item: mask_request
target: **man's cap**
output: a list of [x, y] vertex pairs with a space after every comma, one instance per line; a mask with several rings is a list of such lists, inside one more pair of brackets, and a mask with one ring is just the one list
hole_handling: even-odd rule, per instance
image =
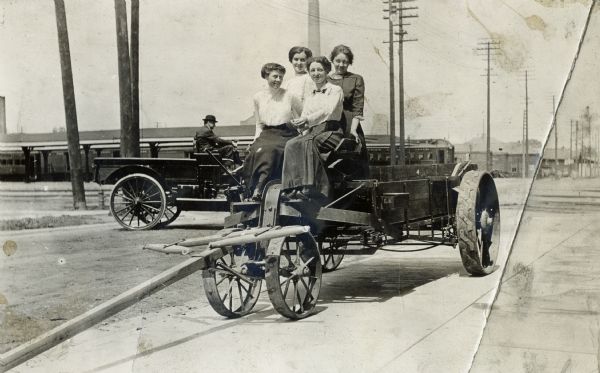
[[211, 121], [216, 123], [217, 121], [215, 116], [210, 114], [209, 115], [205, 115], [207, 116], [202, 120], [205, 122]]

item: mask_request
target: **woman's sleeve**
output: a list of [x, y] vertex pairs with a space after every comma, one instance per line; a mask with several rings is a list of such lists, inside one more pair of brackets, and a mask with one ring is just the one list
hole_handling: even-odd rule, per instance
[[259, 109], [258, 97], [254, 96], [253, 100], [254, 106], [254, 113], [255, 127], [256, 125], [254, 139], [258, 138], [262, 131], [262, 128], [260, 124]]
[[352, 112], [356, 115], [362, 116], [364, 111], [364, 95], [365, 89], [364, 80], [361, 75], [356, 75], [357, 79], [356, 80], [356, 84], [354, 88], [352, 103]]
[[332, 117], [339, 118], [341, 114], [343, 106], [343, 92], [340, 88], [332, 91], [328, 95], [324, 95], [321, 101], [322, 105], [320, 109], [308, 114], [307, 113], [308, 127], [312, 126], [317, 125], [331, 119]]

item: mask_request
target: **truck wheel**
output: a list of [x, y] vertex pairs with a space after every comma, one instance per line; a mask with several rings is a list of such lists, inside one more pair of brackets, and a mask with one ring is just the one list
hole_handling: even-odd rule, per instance
[[169, 201], [169, 197], [167, 195], [167, 201], [168, 201], [166, 206], [165, 211], [158, 226], [160, 228], [166, 227], [168, 225], [174, 221], [178, 218], [181, 212], [181, 210], [179, 206], [173, 201], [174, 202]]
[[166, 197], [164, 189], [158, 181], [149, 175], [139, 173], [135, 173], [124, 177], [116, 183], [112, 191], [110, 199], [110, 211], [112, 215], [119, 224], [126, 229], [131, 230], [143, 230], [150, 229], [159, 224], [165, 212], [166, 206]]
[[500, 246], [500, 212], [498, 196], [494, 181], [489, 173], [478, 171], [469, 171], [463, 177], [460, 184], [456, 214], [459, 252], [465, 269], [471, 274], [477, 276], [483, 276], [492, 273], [498, 266], [496, 262]]

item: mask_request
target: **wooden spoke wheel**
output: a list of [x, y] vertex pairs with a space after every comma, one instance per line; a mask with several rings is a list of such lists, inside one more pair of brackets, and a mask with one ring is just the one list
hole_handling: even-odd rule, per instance
[[500, 246], [500, 212], [498, 195], [493, 178], [488, 172], [470, 171], [464, 175], [460, 185], [456, 215], [457, 221], [458, 243], [463, 265], [470, 274], [480, 276], [492, 273], [498, 267], [496, 262]]
[[117, 182], [112, 191], [110, 199], [110, 212], [117, 222], [123, 227], [129, 230], [141, 230], [150, 229], [159, 224], [164, 214], [166, 207], [166, 195], [164, 190], [160, 183], [154, 178], [145, 174], [136, 173], [124, 177]]
[[347, 241], [340, 240], [335, 237], [328, 237], [318, 241], [319, 249], [321, 254], [322, 266], [322, 272], [326, 273], [333, 271], [338, 268], [344, 257], [344, 253], [346, 249], [347, 245]]
[[318, 247], [310, 232], [297, 236], [271, 240], [268, 248], [266, 272], [265, 277], [270, 299], [274, 307], [281, 315], [294, 320], [304, 318], [314, 313], [320, 289], [322, 270]]
[[209, 268], [202, 271], [205, 293], [210, 304], [217, 313], [228, 318], [238, 318], [251, 312], [259, 298], [262, 281], [264, 274], [264, 267], [257, 263], [254, 259], [261, 259], [260, 250], [256, 251], [256, 245], [245, 245], [232, 248], [229, 253], [210, 264]]

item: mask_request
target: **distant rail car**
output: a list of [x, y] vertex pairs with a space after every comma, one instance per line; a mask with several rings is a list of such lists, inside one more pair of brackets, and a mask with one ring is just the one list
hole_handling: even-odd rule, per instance
[[22, 179], [25, 174], [25, 158], [22, 152], [14, 153], [0, 153], [0, 178], [7, 180], [15, 178], [20, 178]]
[[[39, 150], [35, 149], [31, 152], [30, 161], [30, 173], [28, 181], [43, 180], [61, 181], [70, 179], [68, 153], [64, 150]], [[417, 140], [408, 140], [405, 147], [406, 165], [449, 164], [454, 163], [454, 146], [446, 140], [438, 139], [421, 139]], [[0, 152], [0, 180], [25, 180], [27, 171], [25, 157], [22, 151]], [[367, 136], [367, 146], [369, 154], [369, 162], [371, 166], [381, 166], [390, 164], [390, 144], [382, 141], [383, 136]], [[87, 169], [85, 163], [85, 155], [82, 150], [83, 170], [87, 171], [86, 180], [91, 180], [93, 176], [94, 159], [100, 157], [113, 157], [117, 159], [120, 155], [118, 149], [111, 148], [95, 149], [89, 153]], [[160, 149], [159, 158], [192, 158], [193, 150], [190, 139], [190, 145], [181, 145], [169, 147], [165, 146]], [[240, 155], [244, 157], [247, 146], [251, 141], [245, 138], [238, 141]], [[141, 157], [152, 158], [151, 150], [147, 148], [141, 148]], [[397, 146], [397, 155], [400, 150]]]

